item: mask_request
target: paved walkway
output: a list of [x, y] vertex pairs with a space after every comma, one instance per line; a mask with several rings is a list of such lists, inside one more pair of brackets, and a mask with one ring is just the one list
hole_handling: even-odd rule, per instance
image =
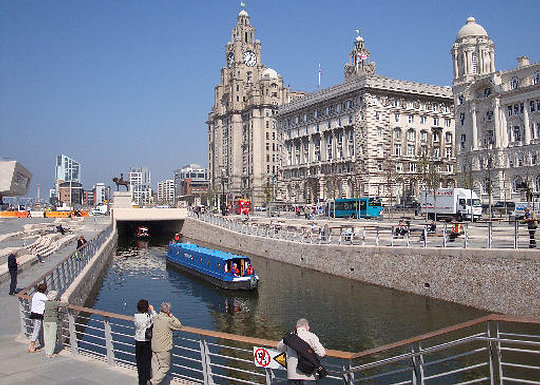
[[[27, 347], [25, 339], [19, 336], [20, 328], [20, 322], [18, 306], [18, 299], [14, 296], [8, 296], [9, 282], [0, 284], [0, 345], [0, 381], [2, 385], [14, 384], [21, 385], [26, 384], [57, 385], [99, 384], [132, 385], [137, 383], [135, 371], [117, 368], [113, 370], [109, 369], [106, 363], [93, 360], [73, 359], [65, 352], [56, 357], [48, 359], [43, 352], [32, 354], [27, 353]], [[18, 288], [25, 287], [33, 282], [74, 250], [76, 244], [74, 240], [47, 258], [44, 263], [39, 263], [25, 269], [19, 276]], [[87, 240], [91, 239], [107, 226], [109, 218], [99, 218], [95, 224], [93, 218], [85, 218], [85, 224], [81, 231]], [[27, 219], [0, 220], [0, 233], [12, 232], [21, 229]], [[30, 223], [35, 223], [37, 218], [32, 218]]]

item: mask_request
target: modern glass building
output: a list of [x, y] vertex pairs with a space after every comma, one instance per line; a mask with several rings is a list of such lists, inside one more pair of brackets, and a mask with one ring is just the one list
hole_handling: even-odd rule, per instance
[[58, 155], [56, 160], [55, 177], [56, 181], [66, 181], [81, 182], [81, 165], [73, 159], [63, 154]]

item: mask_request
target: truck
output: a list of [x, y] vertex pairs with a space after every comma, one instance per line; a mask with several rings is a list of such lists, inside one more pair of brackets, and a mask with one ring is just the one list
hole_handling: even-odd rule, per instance
[[420, 195], [420, 206], [422, 214], [427, 214], [429, 219], [444, 219], [448, 221], [453, 220], [461, 221], [465, 219], [474, 221], [480, 219], [482, 215], [482, 207], [481, 202], [476, 193], [472, 189], [458, 188], [438, 188], [435, 195], [432, 191], [423, 191]]
[[92, 215], [96, 216], [99, 215], [107, 215], [108, 211], [108, 206], [106, 205], [98, 205], [92, 209]]

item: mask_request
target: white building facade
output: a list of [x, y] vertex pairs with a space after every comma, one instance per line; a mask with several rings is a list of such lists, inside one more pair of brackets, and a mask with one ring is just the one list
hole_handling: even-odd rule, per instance
[[132, 196], [132, 202], [140, 206], [143, 206], [152, 202], [151, 174], [149, 169], [146, 167], [131, 167], [129, 174], [130, 189]]
[[175, 200], [175, 184], [174, 180], [170, 179], [171, 180], [165, 180], [157, 183], [157, 194], [158, 204], [173, 205]]
[[304, 96], [280, 107], [277, 117], [279, 130], [284, 142], [283, 163], [277, 187], [277, 196], [286, 202], [314, 203], [320, 200], [366, 196], [378, 196], [393, 203], [416, 200], [421, 189], [425, 187], [428, 169], [435, 169], [440, 186], [454, 186], [454, 173], [455, 158], [454, 117], [452, 93], [451, 88], [399, 80], [378, 75], [362, 37], [358, 36], [351, 51], [349, 63], [345, 65], [345, 82]]
[[458, 179], [462, 184], [470, 183], [481, 194], [484, 201], [493, 200], [527, 200], [540, 193], [540, 62], [531, 64], [529, 58], [524, 56], [517, 58], [517, 68], [505, 71], [495, 71], [494, 53], [495, 47], [484, 28], [478, 24], [471, 16], [459, 31], [451, 51], [454, 65], [454, 76], [453, 89], [455, 105], [456, 139], [458, 158]]

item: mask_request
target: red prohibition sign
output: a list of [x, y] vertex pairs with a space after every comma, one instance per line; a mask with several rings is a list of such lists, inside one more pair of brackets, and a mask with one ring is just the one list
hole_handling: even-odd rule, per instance
[[255, 359], [257, 363], [263, 367], [265, 367], [269, 365], [271, 361], [271, 357], [269, 353], [266, 349], [260, 348], [255, 351]]

